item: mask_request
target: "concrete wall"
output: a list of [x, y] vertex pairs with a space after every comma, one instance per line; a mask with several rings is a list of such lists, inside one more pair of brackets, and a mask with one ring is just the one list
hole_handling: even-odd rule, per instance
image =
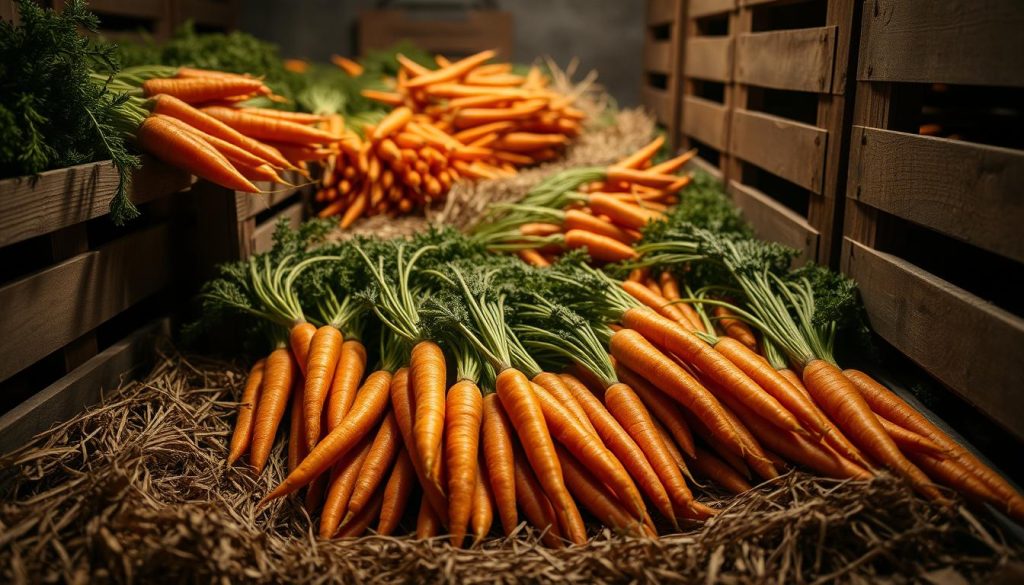
[[[639, 103], [645, 2], [641, 0], [499, 0], [498, 7], [512, 13], [515, 21], [515, 60], [526, 63], [549, 54], [563, 67], [575, 56], [580, 58], [580, 71], [599, 70], [599, 80], [623, 106], [633, 106]], [[239, 24], [241, 29], [278, 44], [285, 56], [325, 61], [332, 53], [352, 55], [355, 49], [355, 25], [359, 11], [373, 8], [378, 2], [368, 0], [242, 0]], [[412, 5], [416, 2], [392, 2], [396, 5]]]

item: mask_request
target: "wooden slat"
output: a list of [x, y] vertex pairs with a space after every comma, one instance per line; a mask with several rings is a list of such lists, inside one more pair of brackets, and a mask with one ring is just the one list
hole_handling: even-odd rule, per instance
[[269, 192], [256, 194], [235, 192], [235, 207], [239, 221], [253, 217], [266, 210], [296, 196], [298, 188], [288, 188], [284, 189], [279, 186], [272, 186], [268, 184], [257, 184], [258, 187]]
[[236, 2], [231, 0], [177, 0], [177, 13], [175, 19], [179, 24], [191, 20], [203, 25], [219, 27], [225, 29], [233, 28], [237, 14]]
[[0, 343], [0, 381], [7, 378], [81, 336], [132, 305], [161, 289], [170, 281], [170, 235], [168, 225], [161, 224], [121, 238], [95, 251], [85, 253], [0, 288]]
[[672, 42], [669, 40], [657, 41], [649, 38], [645, 40], [643, 62], [645, 71], [650, 72], [662, 73], [667, 75], [671, 73], [673, 69], [672, 54]]
[[699, 170], [708, 174], [720, 181], [723, 179], [722, 170], [712, 164], [698, 155], [688, 162], [684, 168], [688, 171], [695, 170]]
[[167, 17], [169, 8], [169, 0], [90, 0], [89, 9], [97, 13], [117, 16], [152, 19]]
[[675, 20], [677, 2], [682, 0], [647, 0], [646, 21], [649, 26], [654, 26], [671, 23]]
[[1024, 391], [1024, 369], [1020, 365], [1024, 343], [1024, 320], [988, 303], [965, 291], [897, 257], [876, 251], [846, 237], [843, 252], [844, 270], [857, 281], [873, 328], [881, 336], [931, 374], [1020, 438], [1024, 438]]
[[831, 91], [837, 26], [741, 34], [737, 36], [735, 52], [737, 82], [764, 87], [788, 90], [823, 93]]
[[385, 50], [402, 40], [408, 40], [424, 50], [452, 56], [466, 55], [486, 49], [497, 49], [499, 59], [511, 60], [514, 44], [514, 21], [511, 12], [492, 10], [467, 10], [462, 12], [463, 18], [454, 19], [441, 17], [425, 18], [422, 13], [419, 18], [403, 9], [361, 11], [359, 17], [359, 52], [365, 56], [370, 50]]
[[778, 242], [800, 251], [799, 262], [816, 259], [820, 235], [805, 219], [769, 196], [756, 189], [733, 180], [729, 184], [728, 191], [736, 205], [740, 208], [745, 219], [751, 223], [757, 236], [766, 240]]
[[153, 359], [155, 342], [159, 337], [170, 335], [170, 324], [166, 318], [144, 327], [96, 355], [56, 382], [36, 394], [0, 417], [0, 454], [5, 454], [25, 445], [35, 436], [56, 424], [67, 421], [86, 408], [99, 402], [102, 396], [108, 395], [124, 381], [140, 374]]
[[685, 75], [689, 77], [724, 82], [730, 81], [732, 77], [732, 50], [733, 45], [731, 37], [723, 37], [714, 36], [693, 38], [686, 40], [685, 55]]
[[269, 251], [273, 243], [273, 233], [280, 219], [286, 219], [291, 227], [297, 227], [301, 222], [303, 218], [303, 206], [302, 202], [299, 202], [287, 207], [270, 218], [260, 225], [256, 227], [251, 237], [253, 242], [252, 249], [254, 253], [260, 253]]
[[910, 2], [902, 0], [874, 0], [864, 3], [863, 24], [858, 79], [872, 81], [917, 82], [1007, 86], [1024, 87], [1024, 37], [1024, 8], [1019, 0], [934, 0], [927, 2]]
[[671, 124], [671, 111], [672, 106], [669, 91], [648, 86], [644, 86], [641, 90], [641, 102], [653, 112], [657, 121], [662, 124]]
[[870, 206], [1020, 262], [1024, 262], [1024, 239], [1021, 235], [1021, 227], [1024, 223], [1024, 200], [1019, 193], [1024, 181], [1024, 152], [1020, 151], [854, 125], [851, 143], [848, 193], [850, 197]]
[[828, 133], [823, 129], [764, 113], [738, 109], [733, 114], [730, 130], [730, 152], [742, 160], [752, 163], [815, 193], [821, 193], [824, 158]]
[[[108, 214], [110, 202], [114, 195], [118, 180], [117, 172], [108, 161], [48, 171], [34, 177], [21, 177], [0, 181], [0, 246], [5, 246], [33, 237], [50, 233], [62, 228]], [[136, 204], [148, 202], [188, 187], [193, 179], [188, 174], [149, 157], [144, 157], [143, 165], [134, 175], [130, 196]]]
[[728, 118], [728, 111], [725, 105], [694, 96], [685, 96], [683, 100], [683, 112], [682, 129], [683, 133], [709, 145], [718, 150], [724, 150], [726, 146], [726, 134]]
[[691, 19], [705, 17], [728, 12], [732, 10], [736, 7], [736, 0], [689, 0], [687, 17]]

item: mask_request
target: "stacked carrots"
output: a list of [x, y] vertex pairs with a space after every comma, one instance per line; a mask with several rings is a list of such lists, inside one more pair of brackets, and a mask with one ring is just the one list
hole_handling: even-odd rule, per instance
[[[404, 214], [444, 198], [455, 179], [479, 180], [514, 175], [517, 168], [558, 158], [560, 150], [581, 131], [584, 113], [572, 107], [572, 98], [547, 89], [547, 78], [534, 66], [526, 76], [514, 75], [510, 63], [488, 63], [496, 53], [487, 50], [455, 62], [437, 56], [439, 69], [430, 70], [398, 54], [400, 69], [393, 91], [363, 90], [364, 96], [394, 108], [383, 121], [348, 131], [340, 154], [328, 159], [316, 200], [324, 204], [319, 217], [340, 216], [343, 229], [363, 215]], [[362, 74], [357, 63], [338, 57], [334, 62], [352, 75]], [[337, 131], [345, 125], [337, 115], [325, 122], [328, 131]]]
[[[310, 514], [320, 511], [319, 534], [324, 538], [397, 532], [406, 509], [419, 504], [415, 532], [420, 538], [447, 534], [455, 547], [486, 538], [497, 518], [505, 535], [514, 532], [522, 516], [553, 548], [587, 541], [586, 517], [627, 535], [655, 537], [658, 529], [705, 520], [716, 513], [694, 497], [695, 477], [709, 487], [738, 494], [795, 466], [841, 480], [866, 480], [885, 469], [903, 478], [923, 496], [945, 506], [954, 491], [975, 503], [987, 503], [1018, 520], [1024, 519], [1024, 498], [1005, 480], [863, 371], [841, 370], [831, 354], [833, 326], [814, 324], [815, 291], [803, 273], [791, 278], [769, 254], [786, 254], [735, 233], [725, 237], [689, 223], [650, 231], [667, 220], [648, 205], [651, 200], [687, 203], [688, 189], [663, 193], [681, 182], [672, 164], [650, 165], [658, 140], [611, 168], [571, 170], [536, 187], [518, 204], [503, 208], [472, 236], [428, 232], [408, 241], [350, 241], [269, 253], [206, 288], [207, 300], [271, 322], [279, 332], [278, 348], [253, 367], [244, 391], [228, 460], [234, 464], [248, 449], [252, 466], [261, 471], [290, 403], [289, 476], [264, 497], [265, 503], [303, 489]], [[523, 234], [528, 213], [552, 213], [583, 202], [589, 215], [623, 231], [644, 229], [644, 239], [623, 244], [632, 254], [621, 258], [631, 273], [622, 281], [576, 260], [538, 268], [494, 251], [528, 244], [558, 253], [569, 234]], [[732, 276], [728, 300], [691, 289], [677, 277], [699, 263], [713, 263]], [[379, 331], [378, 366], [361, 340], [368, 331]], [[256, 306], [230, 290], [256, 290]]]

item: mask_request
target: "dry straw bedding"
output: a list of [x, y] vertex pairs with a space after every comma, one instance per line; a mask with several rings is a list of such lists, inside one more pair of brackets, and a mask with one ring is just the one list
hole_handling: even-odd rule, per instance
[[0, 461], [7, 473], [0, 512], [0, 581], [12, 583], [54, 582], [383, 583], [438, 582], [568, 582], [607, 583], [652, 582], [793, 583], [850, 582], [1010, 583], [1024, 580], [1020, 545], [1007, 543], [985, 513], [932, 505], [914, 496], [903, 484], [885, 475], [869, 482], [836, 482], [794, 472], [738, 497], [723, 500], [707, 493], [701, 498], [722, 511], [715, 520], [654, 541], [623, 538], [602, 530], [584, 547], [552, 552], [537, 545], [536, 535], [524, 526], [514, 539], [493, 539], [473, 550], [452, 550], [445, 542], [379, 537], [327, 542], [314, 538], [312, 522], [294, 497], [257, 512], [254, 503], [283, 476], [281, 445], [261, 478], [242, 468], [225, 467], [226, 448], [245, 374], [244, 369], [198, 358], [189, 359], [167, 349], [148, 378], [128, 384], [98, 405], [37, 438], [34, 443]]

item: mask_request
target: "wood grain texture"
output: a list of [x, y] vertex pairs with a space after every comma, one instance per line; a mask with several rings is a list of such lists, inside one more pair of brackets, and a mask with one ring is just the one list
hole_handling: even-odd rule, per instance
[[670, 91], [645, 85], [641, 89], [641, 103], [653, 113], [658, 123], [665, 125], [671, 124], [673, 108]]
[[644, 70], [648, 72], [654, 72], [669, 75], [674, 71], [675, 65], [672, 55], [673, 44], [671, 40], [655, 40], [649, 37], [645, 41], [643, 57], [643, 62]]
[[[5, 246], [108, 214], [118, 181], [118, 174], [109, 161], [104, 161], [48, 171], [32, 177], [19, 177], [0, 181], [0, 246]], [[149, 157], [144, 157], [142, 167], [134, 174], [130, 194], [131, 199], [137, 204], [145, 203], [187, 188], [191, 184], [192, 176]]]
[[685, 96], [683, 100], [683, 117], [681, 127], [683, 133], [696, 139], [720, 151], [726, 149], [726, 142], [728, 119], [728, 110], [725, 105], [694, 96]]
[[691, 19], [700, 18], [726, 13], [731, 11], [736, 8], [736, 0], [689, 0], [687, 8], [687, 17]]
[[820, 194], [822, 190], [822, 177], [828, 130], [763, 113], [737, 109], [733, 114], [730, 131], [730, 153], [745, 161], [754, 164], [813, 192]]
[[751, 85], [779, 89], [823, 93], [831, 90], [836, 40], [838, 29], [837, 25], [814, 28], [738, 34], [735, 43], [736, 74], [735, 81]]
[[170, 282], [171, 249], [169, 228], [165, 223], [121, 238], [96, 250], [85, 253], [4, 286], [0, 290], [0, 346], [0, 381], [5, 379], [62, 347], [148, 296], [160, 290]]
[[799, 263], [816, 259], [820, 233], [802, 217], [761, 191], [733, 180], [729, 182], [728, 191], [734, 202], [740, 209], [744, 217], [753, 227], [757, 236], [766, 240], [778, 242], [800, 251]]
[[274, 186], [268, 183], [260, 183], [256, 185], [267, 193], [251, 193], [235, 192], [234, 196], [235, 202], [236, 216], [239, 221], [253, 217], [295, 196], [299, 190], [298, 188], [284, 188], [280, 185]]
[[56, 424], [67, 421], [85, 409], [99, 402], [103, 395], [109, 395], [124, 381], [142, 373], [145, 365], [152, 362], [154, 354], [153, 349], [157, 339], [170, 333], [170, 320], [162, 319], [142, 328], [96, 355], [54, 383], [34, 395], [0, 417], [0, 456], [15, 450], [26, 444], [35, 436]]
[[1024, 240], [1021, 236], [1021, 227], [1024, 223], [1024, 200], [1019, 193], [1024, 181], [1024, 152], [1020, 151], [885, 130], [853, 126], [848, 194], [862, 203], [1020, 262], [1024, 262]]
[[260, 253], [269, 251], [273, 243], [273, 234], [279, 221], [285, 219], [292, 228], [298, 227], [303, 218], [303, 205], [301, 201], [288, 206], [255, 228], [251, 235], [252, 245], [251, 249], [253, 253]]
[[729, 82], [732, 78], [732, 53], [733, 41], [732, 37], [709, 36], [686, 39], [684, 74], [688, 77], [723, 82]]
[[1024, 86], [1024, 22], [1024, 5], [1018, 0], [934, 0], [927, 2], [911, 2], [900, 0], [868, 0], [864, 4], [858, 80], [904, 82], [934, 82], [977, 85]]
[[1019, 438], [1024, 438], [1024, 392], [1024, 368], [1020, 367], [1024, 342], [1024, 319], [1009, 313], [897, 257], [877, 251], [847, 238], [843, 248], [844, 271], [857, 281], [873, 328], [877, 333], [940, 381], [962, 396]]

